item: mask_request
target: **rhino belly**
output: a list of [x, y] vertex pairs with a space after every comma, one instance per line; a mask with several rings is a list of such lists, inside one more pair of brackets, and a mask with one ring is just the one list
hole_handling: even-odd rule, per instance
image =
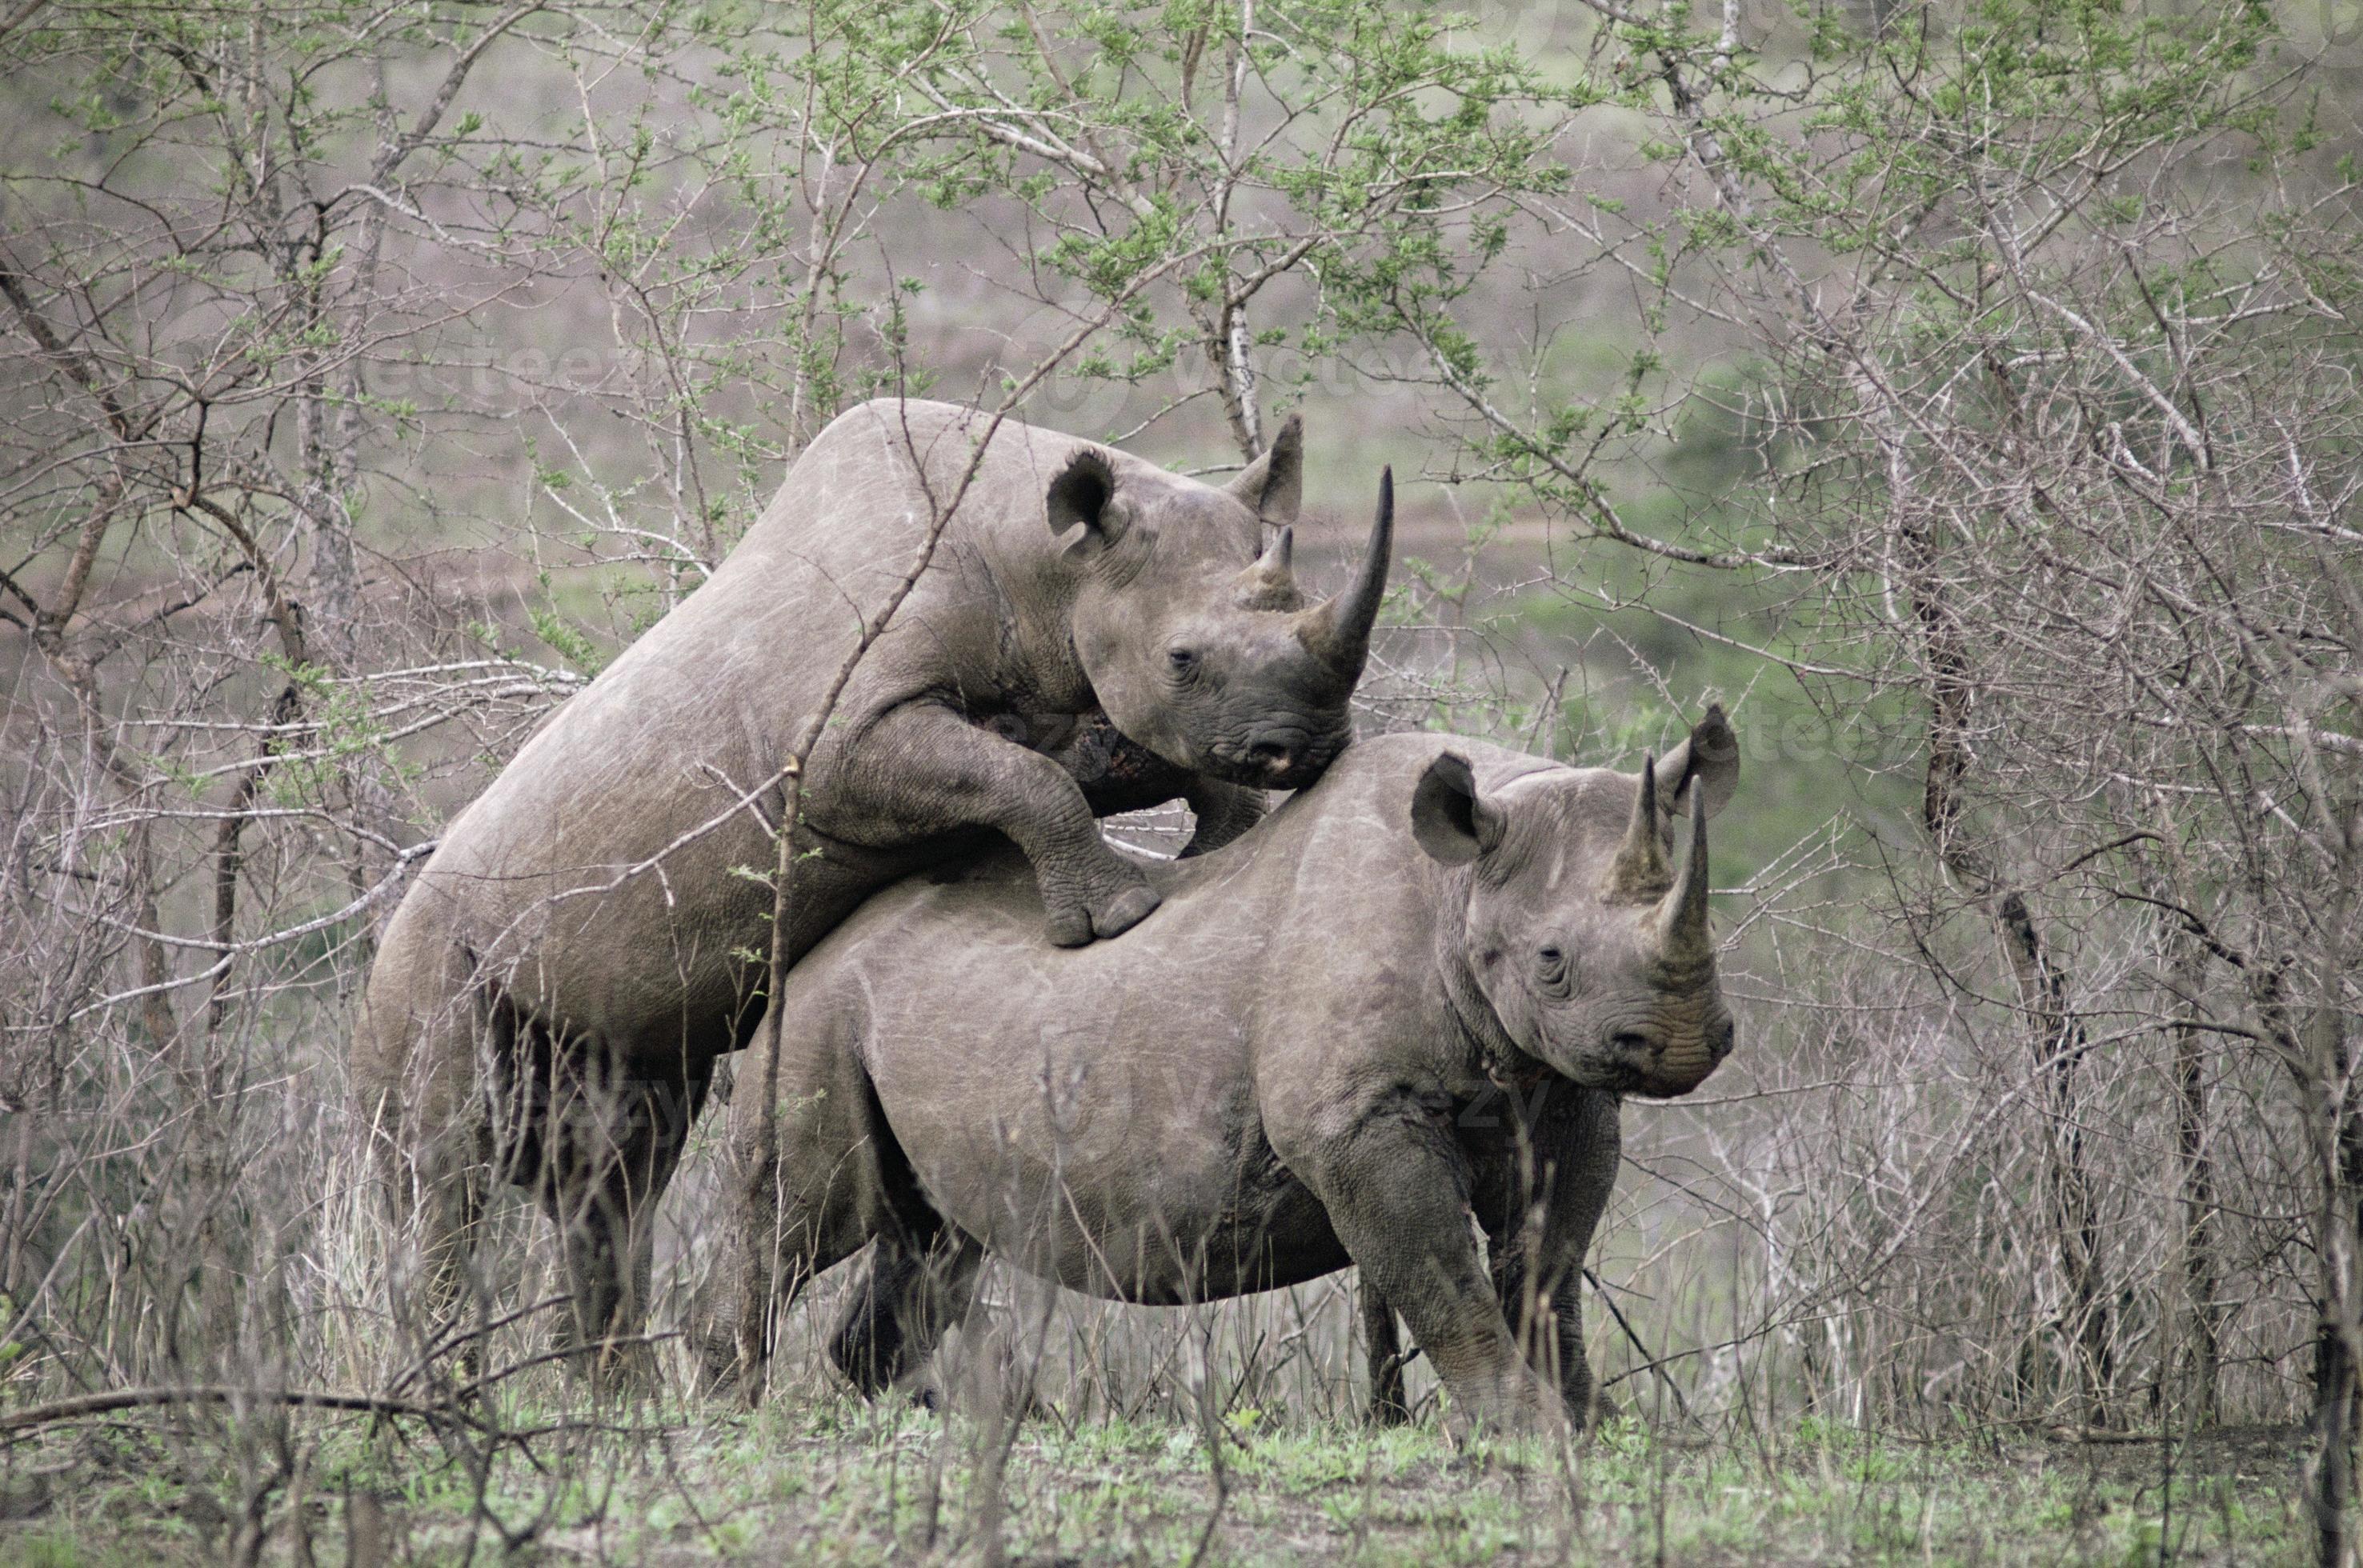
[[1145, 1305], [1172, 1305], [1215, 1300], [1298, 1284], [1336, 1271], [1350, 1263], [1316, 1199], [1292, 1179], [1280, 1188], [1211, 1214], [1200, 1211], [1195, 1228], [1167, 1223], [1173, 1216], [1108, 1218], [1094, 1226], [1077, 1220], [1053, 1237], [1021, 1234], [998, 1253], [1071, 1289], [1109, 1299]]
[[1210, 1300], [1293, 1284], [1335, 1271], [1349, 1263], [1316, 1199], [1292, 1177], [1259, 1186], [1209, 1170], [1191, 1174], [1137, 1165], [1115, 1171], [1015, 1159], [1005, 1146], [989, 1153], [972, 1144], [955, 1153], [941, 1146], [913, 1154], [913, 1164], [929, 1202], [952, 1223], [983, 1242], [992, 1253], [1069, 1288], [1104, 1298], [1152, 1306]]
[[1317, 1200], [1275, 1157], [1263, 1139], [1244, 1077], [1214, 1082], [1198, 1073], [1163, 1074], [1157, 1061], [1112, 1048], [1078, 1063], [1051, 1040], [1029, 1069], [1014, 1060], [994, 1064], [995, 1051], [930, 1053], [932, 1074], [887, 1069], [872, 1076], [886, 1119], [931, 1207], [1001, 1256], [1071, 1288], [1110, 1298], [1153, 1305], [1217, 1298], [1319, 1276], [1348, 1263]]

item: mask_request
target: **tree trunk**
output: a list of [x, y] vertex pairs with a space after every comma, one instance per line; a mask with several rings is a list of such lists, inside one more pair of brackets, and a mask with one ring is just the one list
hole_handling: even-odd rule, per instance
[[2082, 1021], [2068, 1005], [2065, 977], [2050, 961], [2022, 894], [2012, 889], [1992, 901], [1991, 920], [2010, 956], [2022, 1004], [2030, 1021], [2036, 1069], [2047, 1079], [2050, 1124], [2046, 1178], [2050, 1218], [2067, 1297], [2062, 1324], [2076, 1356], [2084, 1425], [2102, 1428], [2109, 1420], [2108, 1394], [2113, 1380], [2111, 1316], [2101, 1282], [2101, 1224], [2085, 1153], [2078, 1070], [2091, 1042]]
[[2191, 1021], [2201, 969], [2192, 941], [2178, 929], [2173, 937], [2178, 988], [2183, 998], [2184, 1013], [2174, 1028], [2174, 1074], [2178, 1100], [2178, 1155], [2184, 1217], [2183, 1240], [2184, 1285], [2189, 1320], [2186, 1351], [2191, 1416], [2197, 1426], [2213, 1427], [2219, 1419], [2220, 1311], [2215, 1178], [2207, 1136], [2208, 1110], [2203, 1041]]
[[2324, 1307], [2314, 1350], [2313, 1430], [2314, 1443], [2308, 1490], [2316, 1542], [2316, 1559], [2323, 1568], [2348, 1568], [2356, 1551], [2350, 1518], [2355, 1495], [2355, 1452], [2357, 1400], [2363, 1397], [2355, 1349], [2357, 1337], [2355, 1268], [2357, 1204], [2363, 1198], [2363, 1149], [2353, 1106], [2344, 1108], [2337, 1175], [2324, 1227], [2331, 1234], [2323, 1258]]
[[1974, 677], [1959, 622], [1937, 588], [1925, 524], [1908, 521], [1901, 530], [1914, 570], [1912, 605], [1923, 635], [1930, 710], [1928, 758], [1924, 794], [1924, 823], [1942, 865], [1988, 918], [2011, 966], [2022, 1015], [2027, 1020], [2033, 1068], [2044, 1080], [2049, 1125], [2045, 1176], [2047, 1207], [2065, 1297], [2058, 1321], [2073, 1349], [2081, 1423], [2105, 1427], [2113, 1375], [2111, 1311], [2102, 1280], [2099, 1212], [2085, 1157], [2077, 1069], [2091, 1043], [2082, 1020], [2069, 1007], [2067, 977], [2050, 958], [2023, 893], [2008, 885], [1962, 833], [1962, 785], [1969, 774]]
[[2355, 1456], [2363, 1368], [2363, 1301], [2358, 1301], [2358, 1248], [2363, 1248], [2363, 1105], [2357, 1105], [2351, 1063], [2335, 1010], [2320, 1009], [2308, 1030], [2307, 1055], [2325, 1076], [2321, 1088], [2325, 1120], [2334, 1131], [2335, 1148], [2328, 1166], [2321, 1240], [2323, 1315], [2316, 1343], [2313, 1422], [2315, 1443], [2308, 1488], [2316, 1540], [2317, 1562], [2324, 1568], [2347, 1568], [2357, 1558], [2351, 1516], [2356, 1496]]

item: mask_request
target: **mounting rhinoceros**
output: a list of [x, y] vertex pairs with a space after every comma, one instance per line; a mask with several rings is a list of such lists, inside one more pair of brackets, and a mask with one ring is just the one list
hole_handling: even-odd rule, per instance
[[[1164, 900], [1156, 938], [1064, 953], [1040, 942], [1038, 900], [1020, 860], [989, 857], [957, 881], [914, 879], [876, 897], [803, 962], [781, 1000], [797, 1020], [780, 1069], [781, 1208], [744, 1227], [778, 1246], [738, 1260], [736, 1324], [701, 1324], [709, 1368], [760, 1381], [765, 1324], [815, 1275], [875, 1239], [873, 1273], [835, 1340], [839, 1366], [871, 1392], [916, 1369], [965, 1304], [983, 1249], [1071, 1288], [1138, 1303], [1176, 1303], [1281, 1286], [1357, 1263], [1365, 1286], [1399, 1311], [1463, 1410], [1515, 1423], [1551, 1416], [1547, 1378], [1580, 1420], [1592, 1396], [1580, 1329], [1577, 1275], [1618, 1166], [1618, 1095], [1680, 1096], [1704, 1080], [1733, 1045], [1708, 930], [1707, 819], [1734, 791], [1738, 747], [1718, 708], [1664, 762], [1640, 775], [1566, 767], [1449, 736], [1407, 734], [1361, 741], [1308, 789], [1218, 855], [1151, 869]], [[760, 1114], [749, 1092], [733, 1110], [734, 1142], [749, 1136]], [[1668, 827], [1686, 808], [1688, 848], [1675, 876]], [[1490, 1283], [1467, 1223], [1471, 1209], [1490, 1238]]]
[[1215, 489], [1093, 443], [1004, 421], [993, 434], [964, 494], [959, 485], [988, 428], [982, 415], [942, 403], [880, 401], [837, 419], [793, 466], [777, 497], [713, 577], [564, 706], [449, 829], [385, 931], [356, 1044], [356, 1076], [404, 1217], [416, 1219], [427, 1319], [449, 1318], [489, 1171], [534, 1188], [563, 1235], [578, 1343], [631, 1334], [645, 1309], [648, 1216], [668, 1181], [718, 1056], [746, 1043], [765, 967], [783, 770], [849, 656], [955, 494], [930, 565], [843, 688], [805, 765], [789, 954], [807, 949], [872, 890], [990, 830], [1015, 841], [1039, 886], [1036, 934], [1067, 945], [1118, 934], [1158, 906], [1152, 883], [1102, 840], [1093, 814], [1185, 796], [1198, 812], [1197, 851], [1242, 831], [1262, 812], [1261, 790], [1309, 783], [1350, 739], [1349, 702], [1384, 586], [1392, 533], [1382, 510], [1354, 584], [1336, 601], [1307, 606], [1290, 575], [1290, 530], [1302, 490], [1297, 422], [1229, 486]]

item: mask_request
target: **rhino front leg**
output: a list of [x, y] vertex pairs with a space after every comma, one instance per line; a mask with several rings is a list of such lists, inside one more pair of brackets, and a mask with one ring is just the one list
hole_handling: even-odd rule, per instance
[[821, 830], [859, 842], [882, 844], [932, 836], [973, 824], [993, 828], [1015, 843], [1034, 867], [1046, 908], [1051, 941], [1069, 947], [1121, 933], [1154, 911], [1161, 900], [1137, 868], [1107, 845], [1080, 787], [1059, 764], [976, 724], [941, 703], [924, 700], [895, 706], [866, 727], [829, 764], [826, 783], [816, 781], [814, 795], [834, 801]]
[[1613, 1189], [1622, 1151], [1617, 1097], [1564, 1083], [1549, 1083], [1514, 1119], [1524, 1146], [1507, 1150], [1480, 1174], [1477, 1210], [1490, 1239], [1495, 1292], [1530, 1364], [1560, 1390], [1570, 1419], [1588, 1430], [1603, 1413], [1585, 1350], [1581, 1314], [1582, 1264]]
[[1196, 820], [1192, 838], [1180, 855], [1189, 857], [1209, 853], [1241, 836], [1263, 818], [1269, 807], [1266, 791], [1203, 778], [1184, 796]]
[[1408, 1107], [1375, 1108], [1353, 1131], [1299, 1165], [1323, 1202], [1337, 1235], [1380, 1297], [1398, 1311], [1461, 1410], [1481, 1421], [1522, 1429], [1552, 1422], [1558, 1402], [1521, 1357], [1481, 1263], [1469, 1220], [1470, 1165], [1426, 1111]]

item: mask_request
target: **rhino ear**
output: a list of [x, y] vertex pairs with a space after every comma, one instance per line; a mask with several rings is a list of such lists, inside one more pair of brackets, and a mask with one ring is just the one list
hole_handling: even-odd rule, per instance
[[1276, 527], [1291, 525], [1298, 520], [1303, 488], [1302, 415], [1292, 413], [1283, 423], [1270, 446], [1226, 487], [1227, 492], [1259, 516], [1266, 525]]
[[1046, 513], [1052, 534], [1063, 536], [1081, 526], [1064, 551], [1071, 556], [1093, 555], [1115, 543], [1124, 533], [1118, 508], [1112, 505], [1116, 487], [1115, 469], [1104, 454], [1090, 447], [1077, 448], [1063, 469], [1052, 480], [1046, 494]]
[[1736, 734], [1720, 704], [1714, 702], [1694, 726], [1689, 737], [1671, 750], [1659, 766], [1662, 800], [1674, 819], [1688, 813], [1692, 789], [1700, 790], [1706, 815], [1711, 819], [1727, 804], [1736, 791], [1741, 764]]
[[1437, 756], [1423, 773], [1414, 790], [1409, 815], [1414, 840], [1430, 857], [1446, 866], [1464, 865], [1498, 846], [1503, 823], [1499, 810], [1482, 800], [1477, 790], [1470, 767], [1465, 756], [1448, 751]]

